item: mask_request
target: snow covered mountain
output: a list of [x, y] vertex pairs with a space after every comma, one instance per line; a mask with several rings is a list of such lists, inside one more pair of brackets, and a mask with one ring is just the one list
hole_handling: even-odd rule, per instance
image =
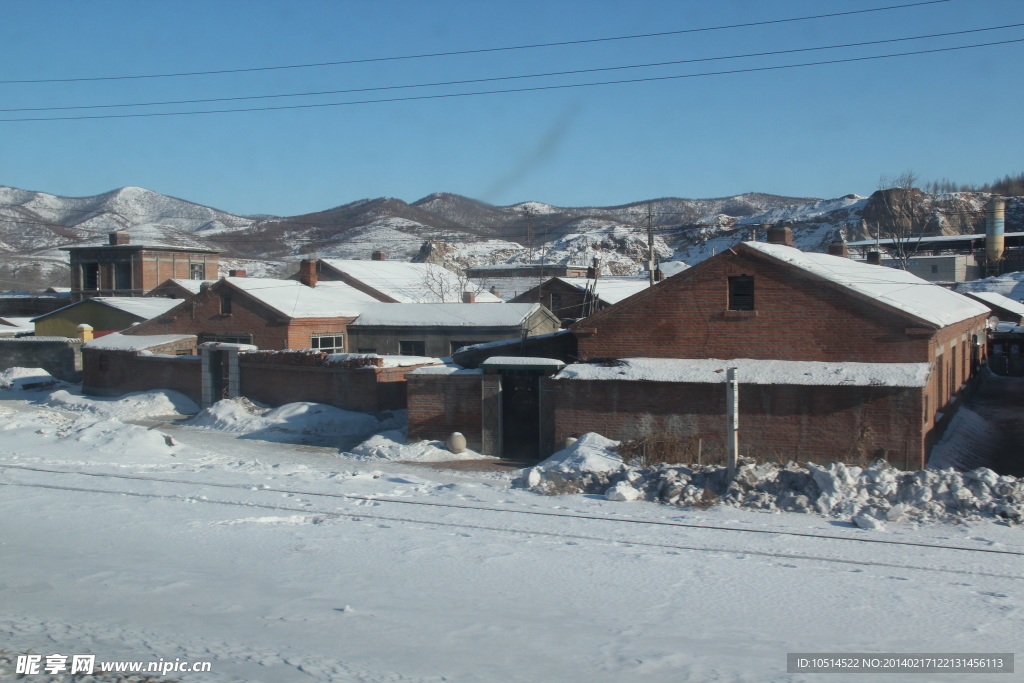
[[[59, 246], [104, 242], [109, 231], [127, 230], [135, 241], [218, 248], [225, 260], [254, 271], [277, 270], [304, 257], [368, 258], [373, 250], [383, 250], [393, 259], [431, 260], [461, 266], [540, 261], [589, 265], [596, 257], [607, 272], [624, 275], [639, 272], [647, 256], [647, 226], [649, 218], [654, 231], [657, 259], [694, 263], [757, 233], [763, 223], [785, 222], [793, 226], [797, 247], [820, 252], [839, 235], [847, 239], [865, 238], [885, 210], [877, 192], [870, 197], [848, 196], [825, 200], [752, 193], [713, 199], [664, 198], [606, 207], [559, 207], [533, 201], [498, 207], [455, 194], [436, 193], [411, 203], [395, 198], [365, 199], [317, 212], [289, 217], [236, 215], [132, 186], [92, 197], [70, 198], [0, 186], [0, 263], [25, 264], [41, 259], [51, 263], [67, 260]], [[924, 194], [917, 199], [928, 218], [928, 232], [951, 234], [974, 231], [983, 223], [985, 193]], [[1024, 219], [1024, 203], [1013, 198], [1007, 206], [1007, 230], [1019, 229]]]

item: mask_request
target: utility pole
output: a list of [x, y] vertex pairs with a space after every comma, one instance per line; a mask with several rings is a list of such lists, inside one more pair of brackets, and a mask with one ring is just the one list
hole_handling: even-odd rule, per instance
[[726, 407], [727, 417], [726, 443], [727, 457], [727, 477], [729, 482], [733, 481], [736, 475], [738, 456], [738, 421], [739, 405], [738, 390], [737, 369], [733, 367], [727, 369], [727, 403]]
[[652, 288], [655, 284], [654, 263], [654, 254], [653, 231], [652, 223], [653, 219], [652, 207], [650, 203], [647, 204], [647, 228], [649, 284]]

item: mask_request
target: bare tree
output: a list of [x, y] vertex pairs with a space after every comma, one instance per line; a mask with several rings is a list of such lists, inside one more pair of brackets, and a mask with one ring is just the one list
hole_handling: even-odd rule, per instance
[[927, 214], [921, 202], [924, 193], [915, 186], [920, 178], [911, 169], [893, 177], [884, 175], [880, 177], [878, 190], [871, 198], [876, 201], [875, 212], [875, 230], [878, 238], [890, 240], [889, 255], [904, 271], [908, 268], [909, 260], [917, 253], [927, 225]]
[[470, 280], [463, 269], [451, 266], [446, 267], [433, 263], [425, 263], [423, 270], [422, 285], [442, 303], [458, 303], [463, 301], [463, 292], [472, 291]]

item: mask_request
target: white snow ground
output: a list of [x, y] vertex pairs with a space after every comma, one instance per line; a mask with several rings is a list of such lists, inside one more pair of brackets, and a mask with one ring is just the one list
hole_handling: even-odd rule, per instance
[[[819, 676], [786, 674], [786, 652], [1013, 652], [1024, 627], [1024, 557], [1020, 530], [989, 521], [926, 525], [892, 524], [884, 534], [813, 515], [757, 512], [719, 506], [701, 510], [580, 495], [546, 497], [511, 485], [512, 474], [455, 472], [390, 461], [367, 462], [330, 448], [238, 438], [239, 433], [149, 420], [158, 398], [136, 399], [142, 424], [127, 424], [133, 415], [127, 407], [82, 409], [91, 400], [65, 388], [57, 401], [49, 391], [0, 391], [0, 650], [97, 655], [99, 660], [211, 660], [212, 673], [173, 675], [181, 681], [694, 681], [813, 681]], [[900, 681], [935, 681], [936, 675], [903, 674]], [[829, 681], [864, 680], [835, 673]]]

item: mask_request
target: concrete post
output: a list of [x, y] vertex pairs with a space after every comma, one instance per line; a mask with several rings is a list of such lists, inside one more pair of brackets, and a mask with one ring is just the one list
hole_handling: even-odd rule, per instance
[[727, 472], [728, 481], [733, 481], [736, 475], [738, 455], [738, 414], [739, 410], [737, 368], [727, 368], [727, 428], [726, 432]]

